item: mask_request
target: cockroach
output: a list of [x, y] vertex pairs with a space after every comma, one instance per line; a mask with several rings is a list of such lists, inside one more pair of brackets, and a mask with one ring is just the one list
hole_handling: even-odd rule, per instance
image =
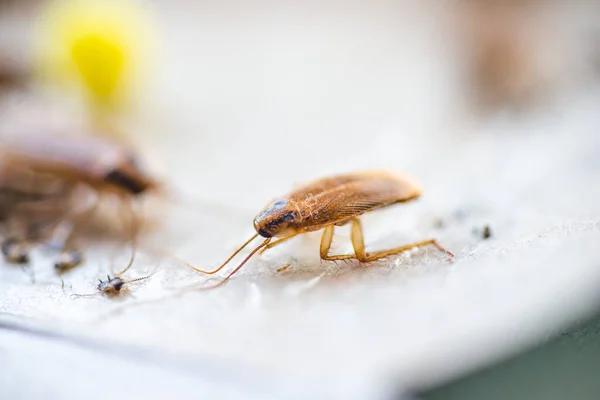
[[33, 173], [52, 174], [64, 181], [76, 184], [84, 183], [100, 192], [111, 192], [123, 196], [134, 196], [148, 191], [157, 187], [157, 182], [149, 176], [141, 169], [137, 158], [134, 152], [104, 137], [96, 135], [78, 136], [64, 136], [44, 134], [23, 134], [6, 141], [0, 145], [0, 152], [2, 156], [4, 165], [10, 168], [19, 168]]
[[[31, 240], [40, 236], [40, 227], [53, 226], [60, 220], [61, 229], [53, 229], [51, 249], [64, 252], [54, 266], [59, 273], [76, 265], [81, 261], [81, 254], [64, 250], [74, 230], [75, 220], [87, 221], [102, 196], [113, 194], [121, 200], [121, 204], [132, 206], [132, 201], [146, 194], [155, 193], [163, 196], [170, 195], [175, 200], [180, 200], [165, 191], [165, 185], [141, 168], [139, 159], [132, 149], [102, 136], [75, 136], [35, 133], [24, 134], [3, 139], [0, 143], [0, 219], [12, 218], [21, 224], [25, 223], [27, 231], [24, 236]], [[79, 200], [74, 191], [82, 185], [92, 189], [98, 195], [92, 206], [82, 212], [74, 212], [69, 203], [72, 199]], [[130, 237], [133, 245], [132, 258], [135, 252], [139, 221], [131, 208]]]
[[[0, 194], [5, 193], [12, 194], [2, 204], [2, 213], [10, 215], [17, 215], [17, 211], [28, 210], [23, 213], [31, 220], [33, 212], [46, 208], [51, 220], [67, 219], [72, 211], [65, 204], [76, 187], [83, 185], [94, 190], [100, 197], [107, 194], [115, 194], [123, 201], [130, 203], [132, 199], [159, 188], [158, 182], [141, 169], [138, 160], [133, 151], [102, 136], [67, 136], [43, 134], [24, 134], [4, 140], [0, 145]], [[59, 260], [56, 265], [59, 269], [78, 263], [74, 253], [71, 261]], [[132, 214], [131, 219], [132, 238], [135, 238], [136, 222]], [[69, 235], [63, 235], [63, 243], [67, 242]], [[27, 197], [18, 195], [27, 192]], [[88, 211], [93, 211], [96, 202]]]
[[[421, 190], [414, 182], [403, 176], [385, 171], [364, 171], [328, 177], [317, 180], [300, 187], [268, 204], [254, 219], [255, 234], [230, 256], [226, 261], [213, 271], [207, 271], [192, 267], [196, 271], [206, 274], [213, 274], [218, 272], [234, 258], [238, 253], [260, 235], [264, 239], [230, 274], [213, 288], [222, 285], [238, 271], [257, 252], [263, 252], [298, 235], [324, 229], [320, 246], [320, 259], [333, 261], [338, 260], [355, 259], [365, 263], [374, 261], [412, 249], [431, 245], [448, 255], [452, 259], [454, 254], [440, 245], [435, 239], [429, 239], [387, 250], [366, 253], [364, 242], [362, 225], [358, 217], [367, 212], [416, 199], [421, 195]], [[351, 238], [354, 254], [333, 255], [329, 254], [335, 227], [351, 224]]]

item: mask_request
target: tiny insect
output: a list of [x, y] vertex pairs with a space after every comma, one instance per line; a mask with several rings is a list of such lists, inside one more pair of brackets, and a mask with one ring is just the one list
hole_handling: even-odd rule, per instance
[[[362, 262], [370, 262], [412, 249], [431, 245], [453, 258], [454, 254], [444, 248], [434, 239], [425, 240], [387, 250], [366, 253], [364, 242], [362, 225], [358, 217], [367, 212], [416, 199], [421, 195], [421, 190], [415, 183], [403, 176], [383, 171], [364, 171], [320, 179], [298, 188], [268, 204], [254, 219], [254, 227], [257, 233], [232, 254], [226, 261], [213, 271], [207, 271], [192, 267], [203, 274], [215, 274], [226, 265], [246, 246], [259, 236], [265, 239], [224, 279], [212, 288], [222, 285], [238, 271], [257, 252], [263, 252], [298, 235], [324, 229], [320, 245], [320, 259], [325, 260], [337, 260], [356, 259]], [[335, 227], [351, 224], [351, 238], [354, 254], [333, 255], [329, 254]]]
[[99, 282], [96, 287], [99, 293], [85, 294], [73, 294], [72, 297], [74, 298], [95, 296], [99, 294], [105, 295], [109, 297], [114, 297], [120, 294], [125, 287], [130, 284], [148, 279], [151, 275], [130, 280], [125, 280], [119, 276], [113, 276], [107, 275], [107, 280], [104, 281], [100, 279], [98, 279]]

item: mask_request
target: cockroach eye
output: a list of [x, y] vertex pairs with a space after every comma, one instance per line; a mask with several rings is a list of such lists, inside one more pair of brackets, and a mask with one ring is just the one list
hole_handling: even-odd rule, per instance
[[286, 222], [290, 222], [296, 219], [297, 217], [297, 212], [293, 211], [292, 211], [285, 213], [282, 218], [282, 220]]
[[123, 188], [134, 194], [138, 194], [144, 191], [147, 188], [137, 180], [129, 176], [119, 169], [114, 169], [107, 174], [104, 179], [106, 182], [114, 184]]

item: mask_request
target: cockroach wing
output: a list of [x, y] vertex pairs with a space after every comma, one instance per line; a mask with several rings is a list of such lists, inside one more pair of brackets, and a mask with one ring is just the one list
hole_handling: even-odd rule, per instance
[[[363, 174], [357, 179], [353, 181], [346, 180], [343, 184], [335, 186], [307, 196], [303, 199], [296, 197], [295, 201], [299, 203], [304, 215], [306, 227], [310, 229], [331, 224], [342, 224], [346, 221], [367, 212], [393, 204], [412, 200], [420, 195], [420, 190], [416, 185], [407, 180], [387, 174], [372, 174], [366, 180]], [[306, 193], [307, 187], [302, 194]]]

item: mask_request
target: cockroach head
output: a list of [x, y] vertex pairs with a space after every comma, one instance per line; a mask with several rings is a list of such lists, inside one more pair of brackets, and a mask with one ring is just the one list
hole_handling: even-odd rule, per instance
[[300, 222], [301, 217], [298, 212], [297, 208], [289, 201], [284, 199], [277, 200], [268, 205], [262, 212], [258, 214], [254, 220], [254, 225], [255, 229], [260, 236], [267, 238], [281, 236], [296, 231]]
[[136, 158], [132, 154], [131, 156], [126, 157], [114, 168], [109, 171], [105, 176], [104, 180], [108, 183], [116, 186], [125, 191], [134, 195], [139, 195], [155, 187], [157, 185], [154, 181], [140, 166]]

